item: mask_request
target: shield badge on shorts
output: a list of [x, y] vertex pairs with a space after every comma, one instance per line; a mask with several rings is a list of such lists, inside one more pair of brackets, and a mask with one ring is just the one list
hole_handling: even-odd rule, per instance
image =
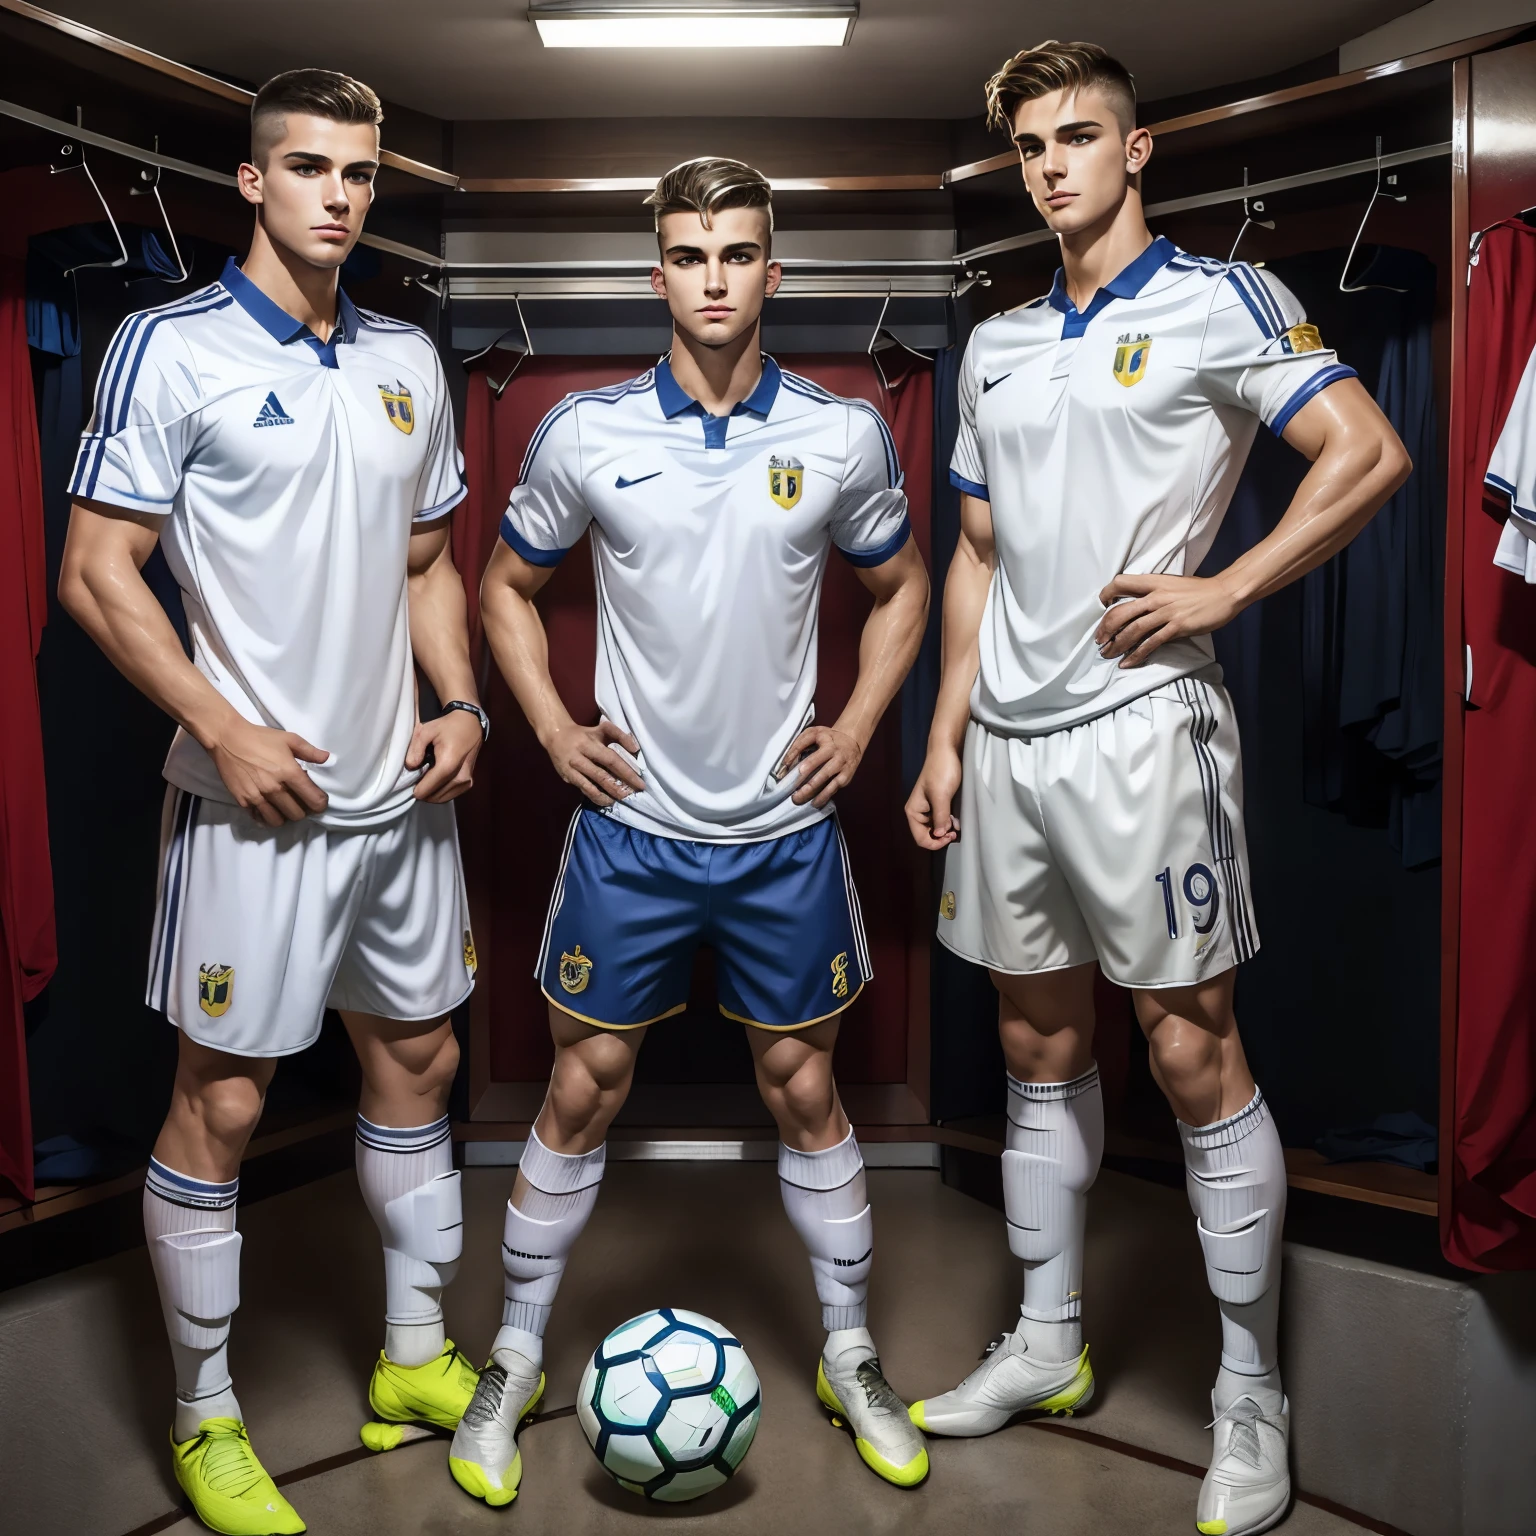
[[800, 498], [803, 490], [804, 468], [801, 462], [792, 457], [772, 455], [769, 462], [768, 475], [770, 497], [785, 510], [794, 508]]
[[592, 959], [582, 953], [581, 946], [577, 944], [573, 953], [562, 953], [558, 973], [561, 986], [568, 994], [578, 994], [587, 988], [594, 963]]
[[470, 929], [464, 929], [463, 934], [463, 959], [465, 968], [472, 977], [477, 971], [478, 965], [477, 954]]
[[199, 1006], [206, 1015], [217, 1018], [227, 1012], [232, 1003], [234, 967], [220, 963], [200, 965], [199, 974]]
[[392, 390], [387, 384], [378, 386], [384, 407], [391, 423], [404, 434], [409, 435], [413, 432], [415, 421], [414, 405], [409, 389], [398, 380]]
[[1113, 375], [1122, 386], [1130, 387], [1139, 382], [1145, 374], [1152, 341], [1150, 337], [1142, 337], [1132, 340], [1127, 338], [1116, 346], [1113, 364]]

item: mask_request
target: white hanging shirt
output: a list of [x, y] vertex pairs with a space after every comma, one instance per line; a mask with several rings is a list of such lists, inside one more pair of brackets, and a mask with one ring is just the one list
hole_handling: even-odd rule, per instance
[[[331, 758], [304, 767], [330, 801], [319, 823], [344, 828], [382, 822], [408, 809], [417, 777], [403, 762], [417, 716], [407, 610], [407, 549], [412, 530], [447, 513], [466, 494], [446, 383], [435, 347], [419, 328], [355, 307], [340, 294], [336, 329], [325, 344], [273, 302], [230, 261], [218, 282], [190, 296], [126, 318], [106, 355], [70, 487], [73, 496], [165, 516], [160, 542], [183, 593], [195, 665], [246, 720], [301, 735]], [[163, 772], [172, 785], [217, 801], [233, 801], [206, 751], [183, 730], [177, 730]]]
[[1521, 577], [1528, 583], [1536, 584], [1536, 349], [1528, 360], [1508, 416], [1493, 451], [1484, 484], [1508, 497], [1510, 508], [1494, 557], [1494, 564]]
[[678, 385], [666, 360], [626, 384], [569, 395], [544, 418], [530, 445], [500, 531], [505, 542], [531, 564], [556, 565], [591, 525], [598, 612], [596, 699], [602, 715], [637, 738], [646, 789], [614, 804], [609, 814], [627, 825], [665, 836], [709, 842], [747, 842], [785, 835], [831, 816], [832, 809], [791, 803], [797, 775], [772, 776], [789, 744], [814, 719], [819, 599], [828, 551], [834, 545], [854, 565], [873, 567], [895, 556], [909, 539], [907, 504], [891, 433], [869, 403], [835, 396], [764, 358], [760, 384], [728, 416], [712, 417]]
[[959, 375], [960, 424], [950, 474], [957, 488], [990, 502], [998, 560], [980, 629], [980, 672], [970, 700], [973, 718], [999, 733], [1025, 735], [1064, 730], [1214, 662], [1208, 635], [1169, 642], [1137, 669], [1101, 657], [1093, 636], [1104, 611], [1098, 593], [1119, 573], [1193, 574], [1210, 549], [1261, 420], [1279, 436], [1296, 412], [1330, 384], [1356, 375], [1327, 350], [1288, 289], [1252, 266], [1195, 258], [1160, 237], [1079, 312], [1067, 297], [1061, 271], [1049, 295], [979, 324], [969, 341]]

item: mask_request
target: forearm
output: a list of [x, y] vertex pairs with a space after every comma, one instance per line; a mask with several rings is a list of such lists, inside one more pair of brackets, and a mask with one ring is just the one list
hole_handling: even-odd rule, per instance
[[952, 560], [945, 585], [943, 604], [941, 679], [928, 741], [930, 749], [941, 747], [960, 752], [970, 718], [970, 698], [979, 668], [979, 633], [992, 578], [991, 566], [976, 557], [962, 541]]
[[188, 658], [173, 626], [132, 559], [122, 553], [111, 558], [75, 559], [67, 548], [60, 584], [60, 600], [64, 607], [130, 682], [206, 748], [211, 750], [223, 728], [237, 713]]
[[1216, 577], [1239, 610], [1297, 580], [1344, 548], [1404, 481], [1412, 467], [1398, 439], [1388, 428], [1386, 433], [1342, 433], [1324, 444], [1276, 528]]
[[523, 597], [512, 586], [488, 583], [482, 590], [482, 617], [495, 661], [541, 744], [547, 748], [556, 731], [574, 723], [559, 694], [550, 673], [547, 636], [533, 599]]
[[461, 578], [451, 560], [444, 555], [419, 575], [411, 575], [408, 584], [408, 604], [410, 635], [414, 658], [440, 701], [461, 700], [478, 703], [479, 699], [468, 647], [467, 604]]
[[905, 580], [891, 595], [877, 600], [861, 633], [858, 674], [853, 692], [833, 728], [854, 737], [865, 748], [888, 707], [901, 686], [920, 649], [927, 612], [927, 581], [920, 565], [916, 578]]

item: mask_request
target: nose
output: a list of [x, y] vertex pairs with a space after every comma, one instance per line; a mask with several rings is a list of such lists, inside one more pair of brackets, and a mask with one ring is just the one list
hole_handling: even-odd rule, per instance
[[339, 173], [327, 179], [324, 200], [327, 211], [335, 215], [343, 215], [349, 210], [350, 202], [345, 182]]
[[723, 296], [728, 288], [726, 264], [717, 257], [709, 257], [706, 267], [705, 291], [708, 296], [713, 297]]

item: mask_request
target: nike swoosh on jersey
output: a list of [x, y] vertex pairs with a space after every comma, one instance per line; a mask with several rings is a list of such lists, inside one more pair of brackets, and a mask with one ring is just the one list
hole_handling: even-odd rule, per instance
[[615, 484], [616, 488], [623, 489], [642, 483], [663, 473], [662, 471], [657, 471], [650, 474], [633, 479], [629, 479], [621, 475], [617, 477]]
[[1011, 376], [1011, 370], [1010, 372], [992, 379], [983, 379], [982, 392], [984, 393], [988, 392]]

